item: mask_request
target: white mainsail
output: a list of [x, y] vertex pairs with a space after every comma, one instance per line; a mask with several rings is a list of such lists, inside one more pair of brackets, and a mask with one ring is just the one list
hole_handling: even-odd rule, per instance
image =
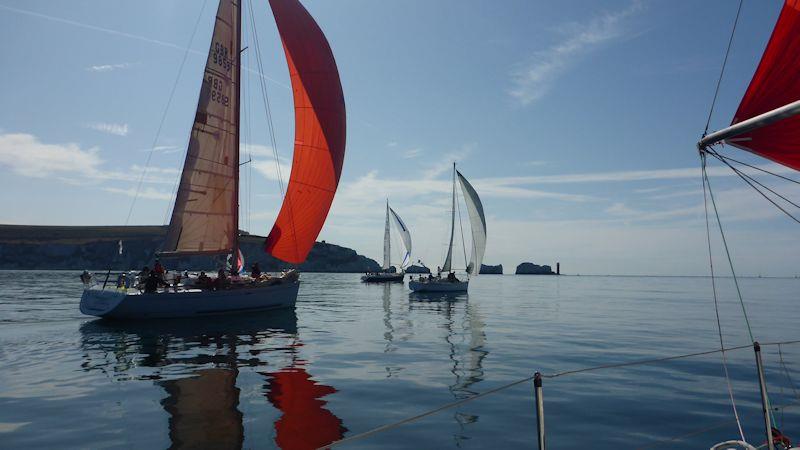
[[390, 220], [388, 200], [386, 206], [385, 226], [384, 239], [383, 260], [383, 264], [382, 268], [385, 270], [391, 268], [391, 248], [390, 229], [390, 225], [389, 218]]
[[402, 240], [405, 247], [406, 252], [402, 260], [401, 267], [405, 267], [405, 266], [409, 261], [412, 249], [412, 243], [409, 229], [408, 228], [399, 216], [393, 209], [389, 208], [396, 227], [400, 235]]
[[462, 189], [470, 220], [472, 240], [472, 253], [469, 266], [467, 272], [473, 275], [478, 275], [479, 273], [486, 245], [486, 222], [483, 207], [479, 197], [477, 193], [473, 187], [461, 173], [456, 171]]
[[451, 217], [451, 230], [449, 242], [447, 255], [444, 263], [441, 269], [443, 273], [444, 272], [450, 272], [452, 269], [452, 253], [454, 233], [456, 198], [455, 183], [456, 171], [454, 162], [453, 169], [453, 189], [452, 194]]
[[239, 154], [238, 150], [239, 78], [238, 47], [240, 24], [239, 0], [220, 0], [215, 25], [184, 165], [163, 252], [180, 254], [232, 252], [237, 245], [238, 231], [238, 186]]

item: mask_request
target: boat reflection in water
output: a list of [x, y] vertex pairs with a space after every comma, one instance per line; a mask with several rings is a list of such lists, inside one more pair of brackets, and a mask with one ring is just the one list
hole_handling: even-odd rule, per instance
[[[435, 312], [441, 315], [443, 322], [439, 326], [446, 331], [444, 339], [448, 347], [448, 356], [452, 365], [450, 371], [454, 379], [448, 388], [455, 400], [463, 400], [479, 393], [472, 387], [484, 379], [483, 361], [489, 353], [486, 347], [485, 325], [481, 318], [477, 305], [469, 302], [469, 298], [466, 292], [455, 293], [416, 292], [409, 294], [409, 307], [411, 311], [426, 312]], [[466, 432], [467, 426], [478, 421], [479, 416], [462, 411], [470, 406], [463, 406], [454, 410], [453, 417], [459, 428], [458, 432], [453, 435], [456, 447], [460, 447], [462, 442], [470, 439]]]
[[[307, 363], [298, 357], [302, 345], [297, 330], [297, 319], [293, 309], [261, 315], [218, 317], [213, 321], [188, 319], [184, 320], [120, 323], [99, 320], [85, 323], [80, 329], [84, 354], [83, 370], [102, 371], [116, 381], [151, 380], [167, 393], [160, 403], [169, 416], [168, 433], [172, 448], [195, 448], [240, 449], [245, 441], [244, 416], [239, 408], [241, 391], [237, 384], [240, 372], [251, 371], [260, 374], [267, 401], [283, 414], [274, 422], [274, 443], [252, 443], [248, 446], [276, 445], [285, 449], [317, 448], [342, 438], [346, 429], [340, 419], [323, 406], [327, 403], [320, 398], [336, 392], [335, 388], [316, 383], [307, 370]], [[265, 371], [266, 367], [282, 368], [276, 371]]]

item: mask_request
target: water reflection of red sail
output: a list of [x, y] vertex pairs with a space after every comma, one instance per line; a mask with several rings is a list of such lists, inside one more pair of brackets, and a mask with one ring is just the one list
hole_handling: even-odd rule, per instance
[[267, 399], [284, 414], [275, 424], [276, 436], [275, 440], [277, 445], [284, 450], [314, 449], [322, 447], [342, 438], [347, 430], [340, 419], [324, 407], [327, 402], [321, 398], [338, 391], [332, 387], [316, 383], [302, 366], [283, 369], [277, 372], [263, 374], [268, 376]]
[[172, 444], [171, 448], [195, 448], [238, 449], [242, 447], [244, 432], [242, 422], [242, 413], [238, 410], [239, 398], [239, 390], [236, 386], [237, 371], [217, 368], [198, 370], [192, 377], [158, 382], [169, 394], [162, 402], [164, 409], [170, 414], [169, 425], [169, 433]]

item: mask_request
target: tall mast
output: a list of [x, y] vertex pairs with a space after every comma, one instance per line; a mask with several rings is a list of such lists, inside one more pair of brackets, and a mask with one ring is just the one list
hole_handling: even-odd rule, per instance
[[386, 204], [385, 229], [384, 237], [384, 241], [383, 268], [388, 270], [391, 266], [391, 247], [389, 215], [389, 209], [388, 198]]
[[451, 216], [451, 230], [447, 254], [445, 262], [441, 270], [448, 272], [452, 270], [452, 252], [454, 233], [455, 211], [456, 194], [455, 190], [456, 186], [456, 164], [454, 161], [453, 166], [453, 186], [452, 193]]
[[242, 11], [241, 4], [242, 0], [236, 0], [237, 15], [236, 32], [236, 46], [235, 46], [237, 65], [236, 81], [236, 89], [235, 93], [236, 97], [235, 121], [236, 133], [235, 139], [234, 174], [234, 185], [233, 214], [234, 222], [232, 243], [233, 242], [232, 256], [231, 260], [233, 270], [238, 269], [239, 241], [239, 195], [240, 173], [240, 116], [241, 108], [240, 104], [241, 96], [241, 70], [242, 66], [241, 61], [242, 52], [241, 45], [241, 33]]

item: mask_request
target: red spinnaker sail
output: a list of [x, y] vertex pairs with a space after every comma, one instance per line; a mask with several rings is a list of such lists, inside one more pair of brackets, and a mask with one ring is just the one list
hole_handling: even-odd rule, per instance
[[285, 198], [276, 222], [266, 240], [265, 250], [277, 258], [291, 263], [300, 264], [305, 260], [322, 228], [337, 189], [344, 159], [346, 124], [344, 99], [336, 64], [328, 42], [318, 25], [298, 0], [269, 0], [283, 44], [291, 78], [295, 110], [295, 138], [293, 164]]
[[[800, 99], [800, 0], [786, 0], [771, 37], [758, 67], [733, 119], [734, 124], [775, 109]], [[800, 116], [794, 116], [727, 140], [730, 144], [759, 155], [794, 169], [800, 171]]]

